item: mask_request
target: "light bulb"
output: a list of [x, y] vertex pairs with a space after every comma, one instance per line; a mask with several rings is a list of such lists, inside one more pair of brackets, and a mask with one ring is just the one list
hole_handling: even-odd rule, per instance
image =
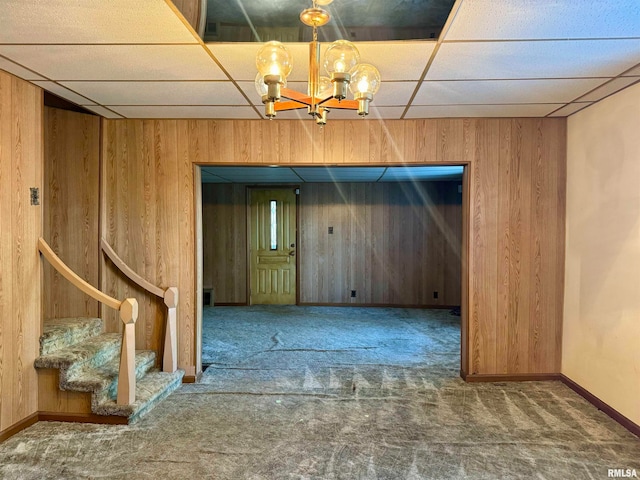
[[291, 73], [293, 65], [291, 55], [282, 43], [275, 41], [270, 41], [265, 44], [258, 52], [256, 56], [256, 67], [263, 77], [270, 75], [277, 75], [281, 76], [283, 80]]
[[350, 42], [343, 40], [339, 40], [334, 42], [330, 45], [325, 53], [324, 68], [330, 76], [333, 87], [333, 97], [338, 100], [346, 99], [347, 90], [350, 80], [350, 76], [349, 71], [357, 65], [360, 56], [356, 47]]
[[[271, 102], [278, 101], [280, 97], [280, 88], [285, 82], [292, 69], [292, 61], [291, 56], [282, 43], [275, 41], [269, 41], [258, 52], [256, 56], [256, 64], [259, 74], [268, 88], [266, 99]], [[261, 87], [256, 82], [256, 88]], [[263, 104], [265, 101], [265, 97], [263, 97]]]
[[360, 56], [358, 51], [354, 44], [345, 40], [339, 40], [332, 43], [328, 48], [325, 54], [324, 66], [326, 71], [330, 75], [336, 72], [341, 73], [345, 73], [355, 67], [359, 61]]
[[368, 64], [360, 64], [351, 71], [351, 82], [349, 87], [354, 97], [358, 102], [358, 114], [362, 116], [368, 115], [369, 111], [369, 103], [373, 100], [373, 96], [378, 92], [381, 81], [380, 74], [375, 66]]
[[355, 98], [357, 99], [358, 94], [369, 94], [372, 96], [376, 94], [379, 89], [381, 81], [380, 74], [375, 66], [368, 64], [360, 64], [350, 72], [351, 76], [350, 89]]

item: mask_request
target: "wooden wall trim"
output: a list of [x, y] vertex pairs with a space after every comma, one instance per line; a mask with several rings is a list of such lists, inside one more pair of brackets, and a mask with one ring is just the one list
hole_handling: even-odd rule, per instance
[[39, 418], [38, 412], [35, 412], [13, 425], [1, 431], [0, 432], [0, 443], [6, 440], [16, 434], [38, 422]]
[[397, 308], [420, 309], [452, 309], [458, 307], [458, 305], [445, 305], [413, 304], [394, 304], [388, 303], [384, 304], [372, 303], [333, 303], [311, 302], [300, 302], [299, 305], [302, 306], [336, 307], [353, 307], [355, 308], [360, 307], [383, 308]]
[[128, 418], [126, 417], [109, 415], [111, 416], [98, 415], [91, 413], [51, 412], [43, 411], [38, 413], [38, 421], [65, 422], [102, 424], [113, 425], [124, 425], [128, 424]]
[[560, 379], [564, 384], [597, 408], [606, 414], [618, 423], [635, 435], [640, 437], [640, 426], [597, 397], [581, 386], [563, 374], [561, 374]]
[[464, 380], [470, 383], [491, 382], [512, 382], [535, 381], [557, 381], [561, 380], [560, 375], [555, 373], [539, 374], [532, 373], [530, 374], [485, 374], [461, 375]]

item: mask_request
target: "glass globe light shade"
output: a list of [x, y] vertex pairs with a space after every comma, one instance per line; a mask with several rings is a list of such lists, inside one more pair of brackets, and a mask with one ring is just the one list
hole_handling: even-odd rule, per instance
[[291, 72], [293, 66], [292, 62], [292, 58], [290, 54], [283, 44], [277, 41], [271, 41], [263, 45], [256, 55], [256, 65], [259, 72], [263, 77], [270, 75], [279, 75], [284, 80]]
[[364, 95], [368, 94], [372, 96], [376, 94], [379, 89], [381, 82], [380, 73], [375, 66], [368, 64], [360, 64], [351, 71], [351, 81], [349, 87], [355, 99]]
[[332, 0], [316, 0], [316, 2], [315, 3], [321, 6], [326, 6], [332, 3], [334, 1]]
[[358, 64], [360, 57], [358, 50], [353, 43], [345, 40], [339, 40], [334, 42], [330, 45], [325, 53], [324, 67], [327, 73], [330, 75], [334, 73], [347, 73]]
[[[318, 78], [317, 91], [317, 97], [321, 98], [325, 98], [331, 95], [332, 86], [331, 79], [325, 76], [321, 76]], [[312, 95], [308, 88], [307, 95]]]
[[256, 91], [260, 97], [262, 97], [268, 94], [268, 87], [266, 83], [265, 84], [263, 76], [259, 71], [256, 76], [254, 84], [255, 86]]

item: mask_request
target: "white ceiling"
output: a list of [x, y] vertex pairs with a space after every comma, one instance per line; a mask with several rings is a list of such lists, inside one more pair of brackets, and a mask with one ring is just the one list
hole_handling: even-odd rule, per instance
[[[377, 65], [384, 81], [371, 107], [371, 117], [387, 119], [451, 117], [536, 117], [569, 115], [640, 80], [640, 0], [457, 0], [439, 41], [358, 42], [362, 61]], [[255, 72], [254, 59], [258, 43], [203, 43], [168, 0], [0, 0], [0, 68], [37, 84], [59, 96], [109, 118], [207, 118], [262, 119], [263, 107], [253, 87]], [[300, 43], [287, 45], [294, 55], [294, 70], [289, 80], [289, 87], [306, 93], [308, 46]], [[356, 118], [353, 111], [333, 111], [328, 118]], [[306, 114], [292, 112], [279, 114], [278, 118], [307, 118]]]
[[383, 167], [272, 167], [241, 167], [211, 166], [209, 167], [201, 167], [202, 183], [208, 183], [281, 184], [292, 183], [296, 184], [303, 183], [382, 182], [394, 182], [449, 181], [462, 179], [463, 166]]

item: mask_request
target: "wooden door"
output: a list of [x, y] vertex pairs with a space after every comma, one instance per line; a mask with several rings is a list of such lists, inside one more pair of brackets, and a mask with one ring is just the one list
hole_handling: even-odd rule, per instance
[[275, 189], [251, 189], [251, 210], [249, 231], [250, 239], [250, 304], [296, 304], [296, 190], [292, 187]]

